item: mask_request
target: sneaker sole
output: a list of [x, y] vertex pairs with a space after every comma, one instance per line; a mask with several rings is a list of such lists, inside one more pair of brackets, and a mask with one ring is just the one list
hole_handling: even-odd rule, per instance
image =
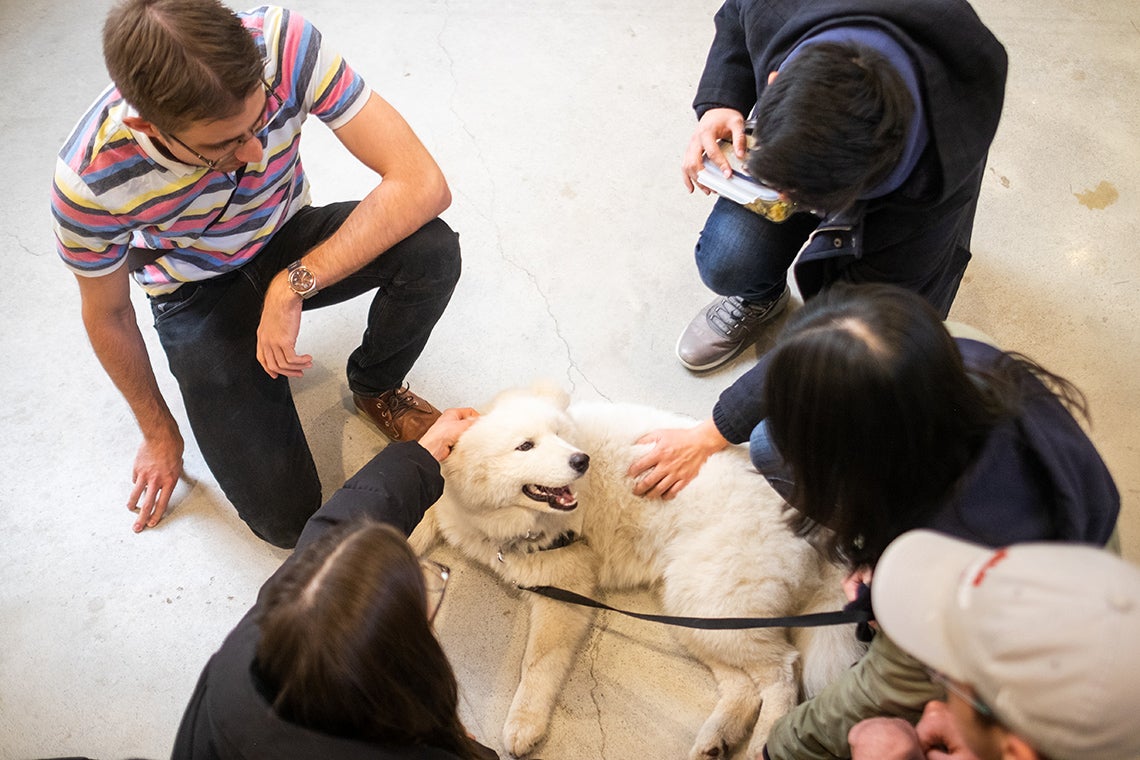
[[696, 372], [703, 372], [711, 370], [721, 366], [729, 362], [735, 358], [747, 348], [755, 343], [742, 343], [734, 350], [728, 354], [712, 362], [701, 365], [694, 365], [684, 360], [681, 356], [679, 350], [683, 335], [678, 339], [675, 349], [675, 354], [678, 360], [686, 369]]

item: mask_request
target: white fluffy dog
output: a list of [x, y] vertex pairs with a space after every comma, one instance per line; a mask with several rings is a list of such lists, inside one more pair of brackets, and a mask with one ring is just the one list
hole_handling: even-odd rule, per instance
[[[762, 617], [834, 610], [843, 605], [842, 573], [784, 525], [781, 499], [752, 467], [742, 447], [732, 447], [711, 457], [695, 479], [671, 502], [635, 497], [627, 468], [648, 447], [634, 444], [649, 429], [691, 426], [694, 420], [641, 406], [601, 403], [569, 404], [567, 395], [552, 389], [503, 393], [460, 439], [443, 465], [446, 490], [411, 536], [412, 547], [425, 554], [440, 537], [473, 560], [485, 564], [511, 585], [556, 586], [582, 594], [658, 584], [666, 614], [699, 617]], [[690, 758], [722, 757], [751, 733], [750, 757], [759, 751], [773, 722], [794, 706], [801, 694], [813, 695], [862, 654], [850, 625], [821, 628], [726, 630], [673, 629], [692, 655], [709, 668], [718, 684], [719, 701], [697, 736]], [[595, 615], [589, 610], [528, 593], [531, 617], [520, 681], [504, 727], [503, 745], [515, 757], [529, 753], [545, 735], [556, 699]]]

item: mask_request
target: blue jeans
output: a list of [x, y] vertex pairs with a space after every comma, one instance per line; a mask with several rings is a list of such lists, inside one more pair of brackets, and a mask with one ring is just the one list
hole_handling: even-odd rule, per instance
[[807, 213], [797, 213], [783, 223], [777, 224], [727, 199], [718, 198], [704, 226], [695, 249], [696, 264], [702, 280], [709, 289], [721, 296], [738, 296], [749, 302], [761, 303], [773, 300], [781, 294], [786, 286], [787, 272], [800, 248], [820, 222], [819, 218]]
[[[847, 251], [827, 251], [827, 238], [815, 243], [796, 266], [797, 283], [805, 300], [837, 281], [893, 283], [922, 295], [946, 318], [971, 256], [969, 246], [985, 163], [984, 159], [956, 191], [935, 203], [908, 202], [905, 197], [869, 201], [863, 213], [848, 212], [850, 219], [824, 223], [856, 225], [841, 236], [852, 243]], [[758, 304], [777, 297], [785, 286], [788, 268], [821, 220], [813, 214], [799, 212], [780, 225], [720, 197], [709, 215], [695, 250], [698, 271], [706, 286], [720, 295], [737, 296]], [[935, 186], [942, 181], [935, 170], [921, 163], [907, 183], [912, 192]]]
[[[295, 408], [287, 377], [271, 378], [256, 360], [256, 336], [265, 290], [275, 275], [334, 232], [355, 207], [355, 201], [300, 210], [249, 263], [240, 269], [206, 281], [186, 284], [171, 294], [150, 299], [155, 326], [181, 392], [192, 429], [205, 460], [225, 494], [254, 533], [276, 546], [290, 549], [322, 501], [319, 477]], [[436, 218], [355, 273], [304, 301], [304, 310], [337, 303], [375, 290], [361, 344], [347, 359], [348, 386], [355, 392], [371, 396], [400, 386], [426, 344], [456, 285], [461, 270], [458, 237], [443, 221]]]
[[786, 501], [790, 498], [794, 482], [792, 478], [791, 470], [784, 461], [774, 442], [771, 437], [769, 426], [766, 420], [762, 420], [753, 430], [749, 442], [749, 454], [754, 467], [768, 480], [770, 484]]

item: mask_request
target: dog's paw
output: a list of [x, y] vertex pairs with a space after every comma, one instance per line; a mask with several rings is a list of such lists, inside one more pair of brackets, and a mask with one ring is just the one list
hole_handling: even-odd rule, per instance
[[717, 741], [712, 743], [697, 742], [691, 750], [689, 756], [689, 760], [720, 760], [729, 756], [729, 746], [723, 741]]
[[747, 757], [759, 760], [764, 757], [763, 753], [767, 742], [767, 736], [766, 732], [757, 731], [753, 736], [747, 748]]
[[503, 729], [503, 740], [504, 746], [512, 757], [523, 757], [530, 753], [544, 737], [546, 729], [546, 723], [539, 716], [524, 710], [512, 710], [508, 717]]

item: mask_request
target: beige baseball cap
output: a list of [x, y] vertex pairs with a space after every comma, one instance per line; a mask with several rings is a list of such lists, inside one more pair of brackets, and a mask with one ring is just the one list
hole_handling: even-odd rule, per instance
[[874, 570], [871, 593], [876, 618], [883, 631], [906, 651], [930, 667], [972, 687], [1001, 723], [1047, 755], [1065, 759], [1137, 760], [1140, 751], [1140, 569], [1105, 550], [1085, 545], [1058, 543], [1026, 543], [994, 550], [923, 529], [903, 534], [887, 548]]

